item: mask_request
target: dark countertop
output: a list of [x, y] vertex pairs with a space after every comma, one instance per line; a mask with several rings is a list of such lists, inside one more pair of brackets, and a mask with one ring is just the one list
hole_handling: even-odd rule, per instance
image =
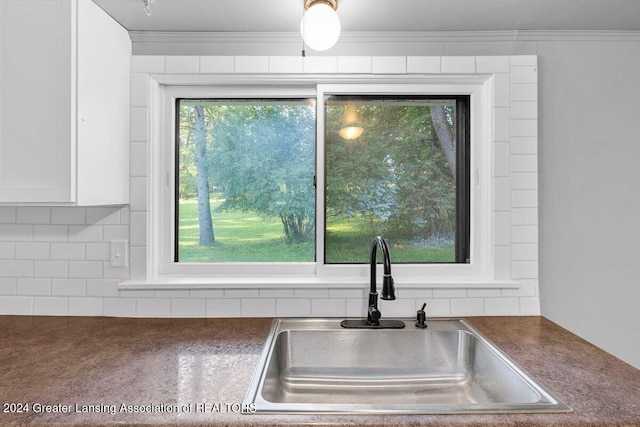
[[[468, 321], [574, 410], [572, 414], [397, 415], [244, 415], [236, 412], [242, 402], [269, 331], [272, 319], [150, 319], [0, 316], [0, 425], [210, 425], [214, 424], [261, 425], [303, 425], [314, 424], [337, 425], [538, 426], [640, 426], [640, 371], [599, 349], [542, 317], [470, 317]], [[151, 405], [155, 413], [125, 412], [137, 408]], [[207, 412], [199, 412], [195, 404], [208, 402]], [[29, 404], [29, 412], [14, 413], [24, 403]], [[115, 414], [108, 413], [113, 406]]]

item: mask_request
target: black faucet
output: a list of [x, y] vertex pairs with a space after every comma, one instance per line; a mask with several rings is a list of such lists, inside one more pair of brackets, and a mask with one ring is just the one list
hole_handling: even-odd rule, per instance
[[373, 241], [371, 249], [370, 268], [370, 288], [368, 306], [368, 311], [366, 325], [378, 326], [381, 314], [378, 308], [378, 299], [376, 274], [377, 256], [377, 251], [378, 245], [381, 249], [383, 254], [383, 285], [381, 298], [384, 300], [395, 300], [395, 293], [394, 282], [391, 273], [391, 264], [388, 247], [385, 240], [380, 236], [376, 236]]
[[370, 290], [369, 294], [367, 316], [366, 320], [362, 319], [354, 320], [342, 320], [341, 326], [347, 328], [370, 328], [374, 329], [383, 328], [393, 328], [395, 329], [404, 328], [405, 324], [399, 320], [380, 320], [381, 314], [378, 308], [378, 299], [376, 274], [377, 258], [377, 248], [380, 247], [383, 254], [383, 285], [381, 298], [384, 300], [395, 300], [395, 293], [394, 282], [391, 273], [391, 263], [388, 246], [385, 240], [380, 236], [376, 236], [373, 241], [371, 249], [370, 268]]

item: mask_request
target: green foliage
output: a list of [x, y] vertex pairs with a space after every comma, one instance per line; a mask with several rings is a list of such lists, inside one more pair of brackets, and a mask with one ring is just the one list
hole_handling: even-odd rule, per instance
[[308, 242], [313, 238], [315, 219], [315, 190], [313, 186], [313, 175], [315, 160], [315, 116], [313, 106], [281, 103], [275, 105], [211, 106], [218, 118], [211, 128], [212, 144], [209, 155], [211, 181], [218, 191], [224, 194], [225, 200], [219, 209], [230, 210], [253, 211], [265, 216], [275, 216], [280, 218], [286, 239], [293, 243]]
[[[455, 183], [432, 125], [429, 105], [403, 103], [398, 105], [366, 102], [353, 105], [338, 102], [327, 107], [326, 190], [327, 219], [328, 229], [333, 225], [333, 218], [340, 220], [343, 216], [366, 219], [372, 227], [375, 223], [376, 232], [394, 240], [414, 244], [419, 247], [432, 236], [453, 236], [455, 229]], [[346, 141], [339, 136], [338, 130], [342, 127], [347, 108], [355, 109], [361, 125], [365, 130], [361, 137], [353, 141]], [[327, 231], [328, 252], [338, 243], [338, 236]], [[445, 112], [451, 119], [452, 109], [448, 106]]]

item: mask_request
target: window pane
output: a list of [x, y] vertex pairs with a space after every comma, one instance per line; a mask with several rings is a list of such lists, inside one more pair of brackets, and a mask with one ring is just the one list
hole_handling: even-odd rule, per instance
[[456, 260], [456, 230], [458, 222], [457, 177], [457, 131], [456, 99], [416, 97], [330, 96], [325, 100], [326, 116], [326, 191], [325, 263], [368, 263], [370, 244], [375, 235], [383, 235], [391, 247], [393, 263], [466, 262]]
[[178, 101], [178, 115], [176, 205], [177, 215], [175, 260], [183, 262], [314, 262], [315, 192], [313, 181], [315, 166], [315, 100], [298, 100], [182, 100]]

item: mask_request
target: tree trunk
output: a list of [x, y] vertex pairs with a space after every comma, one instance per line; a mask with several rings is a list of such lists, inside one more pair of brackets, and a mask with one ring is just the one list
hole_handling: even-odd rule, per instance
[[444, 107], [440, 106], [431, 106], [430, 109], [431, 119], [437, 136], [442, 149], [443, 149], [448, 165], [453, 177], [456, 178], [456, 165], [455, 142], [454, 137], [448, 125], [445, 114]]
[[196, 186], [198, 202], [199, 244], [202, 246], [213, 246], [215, 243], [215, 239], [211, 215], [209, 189], [208, 176], [208, 165], [206, 153], [206, 129], [204, 117], [204, 110], [203, 106], [194, 106], [194, 128], [195, 163], [197, 171], [196, 178]]

